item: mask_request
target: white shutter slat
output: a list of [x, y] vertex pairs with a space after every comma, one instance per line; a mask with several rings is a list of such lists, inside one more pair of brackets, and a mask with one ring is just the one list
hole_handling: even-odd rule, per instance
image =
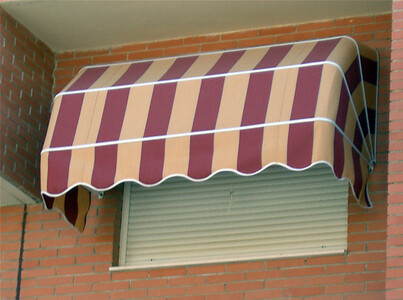
[[183, 178], [172, 178], [155, 187], [147, 188], [131, 183], [129, 211], [127, 232], [123, 231], [127, 240], [125, 256], [125, 265], [142, 266], [158, 266], [174, 264], [190, 264], [233, 259], [237, 260], [252, 257], [268, 257], [286, 254], [299, 254], [308, 251], [318, 253], [331, 250], [339, 252], [346, 249], [348, 185], [346, 181], [337, 180], [328, 166], [318, 165], [304, 171], [294, 172], [278, 166], [273, 166], [253, 176], [242, 176], [229, 172], [218, 174], [204, 182], [192, 182]]

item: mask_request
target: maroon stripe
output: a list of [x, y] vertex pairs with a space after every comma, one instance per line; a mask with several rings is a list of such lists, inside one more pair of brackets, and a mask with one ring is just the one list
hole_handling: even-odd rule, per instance
[[54, 131], [51, 142], [50, 147], [71, 146], [73, 143], [78, 122], [81, 110], [84, 97], [84, 93], [79, 93], [81, 94], [65, 95], [62, 97], [60, 109], [58, 113]]
[[265, 55], [257, 65], [254, 69], [260, 69], [276, 67], [283, 59], [287, 54], [292, 47], [292, 45], [284, 45], [282, 46], [278, 46], [269, 48], [269, 49]]
[[[335, 175], [339, 178], [341, 178], [343, 173], [344, 167], [344, 146], [343, 137], [339, 130], [335, 130], [334, 143], [334, 169]], [[349, 106], [349, 97], [347, 89], [344, 83], [342, 83], [339, 100], [338, 110], [336, 118], [336, 123], [343, 132], [345, 128], [348, 108]]]
[[[314, 117], [317, 103], [322, 71], [322, 66], [314, 66], [299, 69], [293, 106], [290, 120], [296, 120]], [[313, 122], [290, 125], [289, 129], [287, 155], [287, 163], [290, 167], [297, 168], [303, 168], [309, 166], [312, 160], [313, 136]]]
[[67, 91], [85, 90], [89, 88], [108, 68], [108, 67], [104, 66], [106, 67], [88, 68], [87, 68], [77, 81], [73, 83]]
[[48, 165], [47, 188], [47, 192], [54, 194], [58, 194], [63, 192], [67, 189], [68, 181], [69, 170], [71, 157], [71, 150], [62, 151], [50, 152], [48, 158]]
[[75, 225], [77, 219], [78, 213], [78, 187], [74, 187], [74, 188], [67, 192], [65, 196], [64, 205], [65, 215], [67, 219], [71, 224]]
[[[222, 96], [224, 82], [225, 80], [223, 76], [218, 78], [205, 79], [202, 81], [197, 105], [193, 124], [192, 128], [192, 132], [215, 129]], [[209, 135], [192, 136], [190, 139], [190, 152], [188, 174], [190, 177], [199, 179], [207, 177], [211, 174], [211, 170], [214, 147], [214, 134], [207, 134]]]
[[114, 83], [113, 86], [127, 85], [135, 83], [148, 69], [152, 63], [150, 60], [149, 62], [133, 63], [119, 79], [119, 80]]
[[360, 194], [363, 186], [363, 180], [361, 167], [360, 158], [359, 154], [353, 149], [352, 151], [352, 155], [354, 170], [354, 183], [353, 187], [356, 195], [357, 195], [358, 198]]
[[[97, 139], [97, 143], [109, 141], [114, 141], [119, 140], [120, 133], [124, 118], [129, 94], [130, 89], [109, 90], [107, 94], [102, 117]], [[113, 145], [109, 146], [95, 147], [95, 153], [94, 164], [91, 182], [94, 187], [99, 188], [105, 188], [109, 187], [113, 184], [116, 171], [117, 155], [117, 145]]]
[[[168, 128], [175, 96], [176, 88], [177, 83], [169, 83], [167, 84], [161, 84], [154, 86], [153, 94], [151, 100], [147, 121], [144, 134], [144, 137], [149, 137], [162, 135], [166, 135]], [[153, 184], [158, 182], [162, 179], [165, 150], [165, 140], [157, 140], [143, 142], [142, 147], [140, 166], [139, 177], [140, 182], [148, 184]]]
[[42, 196], [45, 202], [47, 210], [48, 209], [52, 209], [53, 207], [54, 202], [55, 198], [54, 197], [50, 197], [45, 194], [42, 194]]
[[228, 73], [230, 70], [241, 57], [245, 52], [245, 50], [241, 50], [243, 51], [234, 51], [223, 53], [216, 63], [210, 70], [206, 75], [211, 75]]
[[329, 40], [325, 40], [317, 42], [317, 43], [309, 54], [302, 63], [307, 63], [314, 62], [323, 61], [327, 59], [330, 54], [336, 46], [339, 43], [340, 39], [333, 39]]
[[[63, 95], [59, 112], [57, 118], [50, 146], [51, 148], [55, 147], [70, 146], [73, 144], [76, 130], [79, 119], [83, 101], [84, 94], [76, 94], [72, 95]], [[67, 187], [71, 155], [71, 150], [62, 151], [49, 152], [48, 160], [48, 164], [47, 191], [54, 194], [63, 192]]]
[[160, 79], [160, 81], [164, 80], [168, 80], [177, 79], [181, 78], [184, 74], [190, 67], [198, 57], [199, 56], [193, 56], [189, 57], [184, 57], [176, 59], [172, 66], [171, 66], [168, 70]]
[[[273, 77], [273, 72], [264, 72], [260, 73], [251, 74], [249, 82], [241, 124], [243, 126], [265, 123]], [[245, 173], [252, 173], [258, 171], [262, 166], [261, 158], [263, 138], [263, 127], [258, 129], [246, 130], [240, 131], [239, 151], [238, 154], [237, 167], [238, 171]]]

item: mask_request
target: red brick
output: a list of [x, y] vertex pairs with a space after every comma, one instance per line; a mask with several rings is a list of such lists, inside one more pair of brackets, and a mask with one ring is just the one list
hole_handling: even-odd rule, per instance
[[48, 295], [52, 295], [54, 294], [54, 290], [53, 286], [52, 288], [48, 287], [50, 288], [37, 288], [21, 289], [20, 296], [23, 297], [36, 297]]
[[210, 295], [206, 295], [205, 298], [207, 300], [240, 300], [244, 299], [242, 293], [233, 293], [231, 294], [222, 294]]
[[296, 26], [294, 25], [291, 25], [287, 26], [281, 26], [268, 28], [262, 29], [259, 30], [259, 36], [270, 35], [286, 34], [295, 32], [296, 30]]
[[120, 271], [112, 272], [112, 280], [123, 280], [132, 279], [147, 278], [148, 276], [148, 271], [143, 270], [140, 270], [136, 271]]
[[263, 299], [280, 298], [278, 299], [283, 298], [284, 293], [282, 289], [277, 289], [279, 290], [275, 290], [255, 291], [246, 291], [245, 294], [245, 300]]
[[334, 20], [327, 20], [329, 21], [325, 21], [309, 23], [301, 24], [297, 25], [297, 31], [309, 31], [319, 29], [330, 28], [334, 26], [335, 22]]
[[351, 25], [367, 23], [372, 23], [374, 18], [371, 16], [364, 16], [362, 17], [351, 17], [340, 19], [338, 19], [334, 22], [336, 22], [336, 26]]
[[72, 285], [60, 286], [56, 287], [56, 292], [55, 290], [56, 295], [67, 294], [86, 293], [90, 292], [92, 287], [92, 285], [90, 284], [76, 284]]
[[[196, 286], [192, 286], [187, 288], [187, 293], [191, 295], [198, 294], [208, 294], [224, 292], [224, 284], [220, 284], [208, 285], [204, 284], [206, 285]], [[228, 291], [228, 284], [226, 287]]]
[[296, 267], [305, 265], [305, 259], [303, 258], [298, 258], [296, 259], [287, 259], [279, 260], [267, 261], [267, 268], [279, 268], [292, 267]]
[[93, 63], [96, 64], [110, 63], [114, 62], [125, 61], [127, 60], [127, 54], [125, 53], [121, 53], [117, 54], [109, 55], [97, 56], [93, 57]]
[[286, 289], [285, 292], [285, 296], [289, 297], [290, 296], [308, 296], [319, 295], [323, 294], [324, 288], [322, 287], [307, 287], [303, 288], [298, 288]]
[[225, 41], [223, 42], [219, 42], [204, 44], [201, 45], [201, 51], [204, 52], [221, 50], [232, 49], [237, 47], [237, 42], [235, 41]]
[[57, 266], [71, 265], [75, 264], [75, 257], [63, 257], [61, 258], [56, 258], [48, 259], [42, 258], [40, 261], [40, 267], [44, 267]]
[[42, 278], [37, 280], [37, 283], [39, 287], [47, 286], [51, 286], [54, 287], [60, 285], [73, 284], [73, 281], [74, 277], [72, 276], [58, 276], [60, 277], [46, 278]]
[[110, 298], [113, 299], [129, 299], [142, 298], [146, 298], [147, 296], [147, 290], [131, 290], [127, 291], [114, 291], [110, 293]]
[[251, 282], [247, 282], [227, 283], [226, 286], [226, 291], [240, 291], [253, 290], [262, 289], [264, 286], [264, 281], [255, 281]]
[[189, 277], [180, 277], [170, 278], [169, 281], [169, 285], [172, 286], [188, 286], [201, 285], [206, 283], [206, 277], [204, 276], [191, 276]]
[[267, 280], [265, 286], [267, 288], [277, 288], [296, 287], [303, 286], [304, 284], [304, 278], [286, 278], [282, 279], [275, 279]]
[[202, 274], [221, 273], [225, 272], [225, 265], [207, 265], [205, 266], [199, 266], [189, 267], [188, 270], [188, 275]]
[[128, 55], [128, 59], [131, 60], [138, 60], [142, 59], [153, 58], [162, 57], [163, 55], [163, 50], [161, 49], [156, 49], [154, 50], [142, 51], [130, 53]]
[[74, 300], [109, 300], [110, 298], [109, 294], [113, 292], [103, 293], [97, 293], [91, 292], [91, 294], [85, 293], [87, 294], [79, 295], [74, 295]]
[[100, 49], [100, 50], [82, 51], [78, 51], [75, 53], [75, 57], [77, 58], [86, 57], [90, 57], [104, 55], [111, 53], [109, 49]]
[[61, 267], [57, 268], [57, 274], [60, 275], [80, 274], [88, 273], [92, 273], [93, 269], [93, 266], [91, 265], [85, 265], [81, 266], [73, 266]]
[[42, 269], [23, 270], [22, 274], [22, 278], [31, 278], [48, 277], [53, 276], [57, 273], [56, 272], [55, 268], [40, 268]]
[[94, 246], [73, 246], [75, 247], [70, 247], [62, 248], [58, 249], [58, 256], [63, 256], [78, 255], [82, 255], [93, 254], [94, 252]]
[[216, 42], [220, 40], [220, 35], [209, 35], [205, 36], [201, 36], [191, 37], [184, 38], [184, 43], [185, 45], [190, 44], [202, 44], [207, 43]]
[[227, 282], [236, 281], [241, 281], [245, 279], [245, 274], [243, 273], [234, 273], [232, 274], [213, 275], [208, 276], [207, 281], [209, 283]]
[[282, 270], [269, 270], [265, 271], [249, 272], [246, 273], [246, 279], [249, 280], [265, 279], [276, 278], [284, 277], [284, 271]]
[[81, 275], [75, 276], [75, 283], [101, 282], [105, 282], [110, 281], [111, 277], [111, 275], [110, 273], [106, 273], [104, 274], [91, 274]]
[[240, 31], [230, 33], [226, 33], [221, 35], [221, 40], [235, 40], [248, 38], [255, 37], [257, 36], [258, 32], [257, 30], [253, 29], [254, 30]]
[[130, 285], [131, 284], [127, 281], [122, 281], [124, 282], [110, 282], [94, 283], [93, 286], [93, 291], [104, 291], [121, 290], [125, 290], [129, 289]]
[[350, 264], [352, 263], [345, 265], [338, 265], [330, 266], [326, 266], [326, 273], [329, 274], [333, 274], [344, 273], [348, 274], [349, 273], [360, 272], [364, 272], [366, 268], [365, 264], [364, 263], [360, 264]]
[[146, 279], [142, 280], [132, 280], [131, 284], [131, 288], [135, 288], [136, 289], [140, 288], [163, 287], [167, 286], [168, 282], [168, 280], [166, 279]]
[[126, 53], [136, 51], [142, 51], [146, 50], [147, 46], [147, 44], [146, 43], [142, 43], [140, 44], [132, 44], [123, 46], [115, 47], [111, 49], [111, 53], [121, 53], [119, 52]]
[[360, 292], [364, 292], [365, 288], [365, 284], [344, 284], [342, 285], [326, 286], [325, 289], [325, 293], [328, 294], [338, 294], [347, 293]]
[[244, 271], [259, 270], [263, 270], [265, 267], [265, 263], [263, 262], [261, 262], [257, 261], [259, 262], [254, 262], [238, 263], [228, 264], [227, 267], [227, 271], [230, 272]]
[[196, 53], [200, 51], [200, 47], [195, 45], [196, 46], [193, 45], [189, 46], [183, 46], [166, 49], [164, 51], [164, 56], [174, 56], [187, 54]]
[[108, 262], [112, 262], [112, 255], [110, 254], [91, 254], [93, 255], [83, 256], [79, 256], [76, 258], [76, 262], [77, 264], [96, 263]]
[[307, 268], [292, 269], [286, 270], [286, 272], [285, 276], [288, 277], [296, 277], [309, 276], [320, 275], [324, 274], [324, 267], [308, 267], [310, 268], [305, 267]]
[[180, 268], [171, 268], [155, 269], [150, 271], [150, 277], [163, 277], [172, 276], [185, 275], [186, 273], [186, 268], [182, 267]]
[[335, 28], [331, 29], [319, 30], [315, 31], [314, 36], [316, 38], [322, 38], [327, 37], [344, 35], [348, 35], [352, 33], [352, 29], [349, 27], [343, 27], [339, 28]]
[[163, 296], [165, 297], [170, 296], [184, 295], [186, 292], [186, 288], [182, 287], [177, 287], [173, 288], [169, 288], [155, 289], [150, 289], [149, 291], [149, 295], [150, 297]]
[[290, 34], [277, 36], [277, 42], [280, 43], [292, 42], [296, 41], [312, 39], [314, 37], [312, 32], [308, 31], [306, 32], [301, 32]]
[[305, 285], [309, 286], [314, 285], [328, 285], [339, 284], [344, 282], [344, 275], [326, 275], [328, 276], [323, 276], [307, 277], [305, 280]]
[[378, 272], [377, 273], [373, 273], [353, 274], [347, 274], [346, 277], [346, 282], [360, 282], [377, 281], [381, 280], [385, 278], [385, 272]]
[[80, 66], [84, 66], [89, 65], [92, 63], [92, 59], [90, 58], [82, 58], [78, 59], [62, 61], [58, 61], [57, 66], [57, 68], [61, 68], [59, 69], [66, 68], [70, 68]]
[[173, 47], [183, 45], [183, 39], [172, 39], [174, 40], [170, 40], [162, 41], [152, 42], [148, 44], [148, 49], [152, 49], [163, 48]]

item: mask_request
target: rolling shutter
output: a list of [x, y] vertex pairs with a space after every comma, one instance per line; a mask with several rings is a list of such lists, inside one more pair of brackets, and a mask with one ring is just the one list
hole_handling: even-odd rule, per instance
[[146, 267], [230, 261], [310, 254], [317, 254], [333, 252], [343, 252], [347, 246], [347, 212], [348, 184], [346, 180], [336, 180], [332, 170], [326, 165], [318, 165], [301, 172], [291, 171], [280, 166], [273, 166], [253, 176], [240, 176], [232, 172], [219, 173], [204, 182], [192, 182], [187, 179], [178, 177], [172, 178], [155, 187], [149, 188], [130, 183], [130, 196], [124, 210], [123, 223], [127, 223], [127, 227], [122, 225], [121, 249], [120, 266]]

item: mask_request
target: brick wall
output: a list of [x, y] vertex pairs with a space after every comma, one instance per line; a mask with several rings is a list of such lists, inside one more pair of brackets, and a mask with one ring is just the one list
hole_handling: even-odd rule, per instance
[[388, 177], [388, 212], [387, 265], [387, 277], [386, 286], [388, 290], [386, 294], [388, 299], [403, 299], [403, 171], [403, 72], [403, 1], [393, 1], [392, 41], [391, 64], [391, 81], [390, 86], [391, 90], [390, 99], [390, 124], [389, 122], [390, 133]]
[[53, 73], [55, 58], [51, 50], [24, 27], [9, 15], [0, 7], [1, 19], [1, 75], [0, 79], [1, 89], [1, 175], [7, 178], [16, 185], [34, 197], [39, 198], [39, 156], [46, 132], [52, 98]]
[[[381, 75], [380, 86], [378, 164], [372, 177], [370, 186], [374, 208], [370, 210], [361, 209], [351, 198], [349, 202], [348, 254], [316, 257], [307, 257], [261, 261], [128, 271], [110, 272], [109, 268], [116, 259], [121, 193], [119, 189], [107, 193], [103, 199], [93, 199], [85, 232], [80, 234], [70, 227], [56, 211], [44, 212], [41, 205], [28, 206], [27, 226], [25, 235], [21, 289], [21, 298], [96, 299], [131, 299], [135, 298], [168, 299], [267, 299], [271, 298], [312, 299], [385, 299], [387, 196], [388, 129], [391, 15], [383, 15], [348, 18], [312, 23], [187, 38], [117, 47], [93, 51], [60, 53], [56, 55], [56, 63], [54, 92], [60, 91], [79, 70], [83, 65], [157, 57], [283, 42], [344, 34], [349, 35], [379, 50], [381, 58]], [[16, 269], [21, 231], [22, 207], [7, 207], [1, 209], [2, 241], [2, 298], [11, 299], [15, 296]]]

